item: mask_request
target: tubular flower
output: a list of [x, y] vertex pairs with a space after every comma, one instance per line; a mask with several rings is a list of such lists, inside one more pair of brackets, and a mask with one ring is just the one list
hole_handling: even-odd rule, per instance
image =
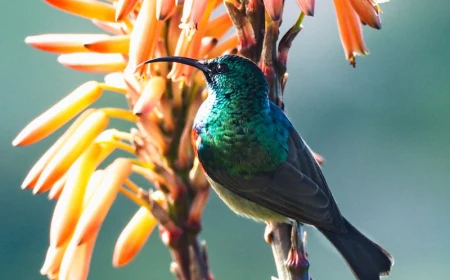
[[[376, 29], [381, 29], [381, 24], [380, 15], [382, 12], [378, 4], [389, 1], [390, 0], [334, 0], [334, 4], [336, 12], [337, 19], [340, 36], [346, 57], [352, 66], [355, 66], [355, 55], [364, 55], [369, 53], [364, 43], [361, 24], [367, 25]], [[309, 16], [313, 16], [314, 14], [315, 0], [296, 0], [303, 13]], [[278, 1], [269, 1], [275, 3]]]
[[[195, 79], [197, 73], [193, 69], [162, 63], [136, 68], [141, 62], [157, 56], [170, 55], [182, 55], [197, 58], [210, 58], [224, 54], [237, 46], [237, 40], [226, 43], [225, 33], [232, 27], [231, 20], [226, 13], [211, 19], [212, 12], [221, 1], [186, 1], [186, 5], [175, 1], [143, 0], [122, 0], [107, 2], [95, 0], [45, 0], [48, 4], [71, 14], [88, 19], [106, 33], [94, 34], [46, 34], [26, 37], [25, 42], [36, 49], [58, 54], [58, 62], [74, 70], [106, 74], [103, 82], [92, 81], [86, 82], [26, 126], [13, 141], [13, 146], [24, 146], [36, 143], [75, 119], [66, 131], [35, 164], [23, 182], [22, 188], [32, 190], [34, 194], [50, 191], [49, 198], [57, 200], [51, 224], [49, 248], [41, 273], [52, 279], [87, 279], [90, 261], [99, 229], [117, 195], [124, 195], [140, 208], [119, 237], [114, 256], [114, 266], [123, 266], [132, 260], [141, 249], [155, 226], [159, 227], [173, 238], [180, 235], [183, 224], [177, 224], [182, 219], [167, 211], [169, 205], [196, 203], [195, 209], [203, 209], [202, 204], [206, 204], [205, 192], [196, 191], [205, 187], [206, 180], [200, 171], [191, 180], [188, 174], [194, 169], [194, 156], [189, 141], [180, 141], [180, 137], [184, 137], [199, 105], [204, 98], [201, 94], [205, 84], [202, 79]], [[107, 92], [114, 92], [124, 96], [130, 109], [112, 108], [89, 108]], [[116, 148], [130, 153], [131, 158], [118, 158], [104, 170], [97, 169], [104, 159], [112, 154]], [[130, 132], [107, 129], [110, 118], [124, 119], [135, 126]], [[148, 186], [137, 186], [127, 177], [132, 173], [139, 174], [149, 181]], [[186, 192], [186, 187], [193, 188], [188, 197], [178, 195]], [[145, 189], [156, 188], [154, 195]], [[195, 213], [197, 218], [202, 213]]]
[[368, 54], [368, 51], [365, 46], [362, 33], [362, 28], [361, 24], [366, 24], [373, 28], [380, 29], [381, 27], [380, 13], [382, 12], [377, 2], [384, 2], [386, 1], [368, 0], [334, 0], [334, 4], [336, 12], [337, 19], [340, 36], [346, 57], [354, 68], [355, 66], [355, 56]]
[[[278, 104], [282, 104], [282, 92], [287, 78], [286, 63], [289, 49], [300, 30], [305, 14], [312, 15], [314, 11], [314, 0], [297, 0], [302, 10], [297, 21], [276, 46], [285, 1], [274, 0], [254, 1], [224, 0], [228, 12], [211, 18], [222, 0], [117, 0], [111, 1], [89, 0], [45, 0], [48, 4], [70, 14], [87, 19], [104, 32], [96, 34], [48, 34], [26, 37], [25, 42], [36, 49], [58, 54], [58, 63], [75, 70], [104, 74], [104, 81], [88, 81], [32, 121], [13, 140], [13, 146], [24, 146], [36, 143], [71, 122], [68, 128], [32, 167], [22, 184], [22, 189], [31, 189], [34, 195], [48, 191], [50, 199], [57, 200], [50, 227], [50, 243], [41, 273], [51, 279], [86, 279], [99, 230], [117, 196], [123, 195], [136, 205], [136, 213], [119, 236], [113, 256], [113, 265], [119, 267], [128, 264], [144, 246], [155, 227], [159, 227], [162, 242], [169, 247], [174, 261], [171, 270], [180, 279], [213, 279], [208, 267], [206, 250], [195, 237], [201, 228], [201, 218], [209, 193], [208, 184], [189, 140], [194, 116], [208, 93], [202, 75], [197, 69], [177, 63], [168, 64], [163, 62], [141, 64], [146, 60], [162, 56], [182, 56], [197, 59], [209, 59], [225, 54], [239, 54], [258, 62], [272, 88], [281, 89], [281, 93], [269, 97]], [[354, 55], [367, 53], [362, 37], [361, 23], [380, 28], [379, 10], [376, 0], [334, 0], [342, 40], [347, 57], [354, 65]], [[123, 95], [125, 108], [93, 108], [94, 102], [110, 92]], [[130, 124], [129, 132], [108, 128], [110, 119], [122, 119]], [[129, 177], [133, 173], [143, 177], [149, 185], [137, 186]], [[129, 156], [117, 158], [114, 153], [117, 149], [125, 151]], [[98, 167], [109, 157], [115, 157], [103, 170]], [[235, 34], [226, 36], [232, 25], [236, 30]], [[318, 163], [324, 159], [315, 154]], [[190, 276], [192, 271], [203, 275]], [[277, 77], [281, 79], [278, 84], [273, 81]]]

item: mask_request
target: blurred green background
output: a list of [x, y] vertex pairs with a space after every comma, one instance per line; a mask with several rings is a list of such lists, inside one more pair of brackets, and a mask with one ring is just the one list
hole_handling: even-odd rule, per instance
[[[390, 279], [450, 279], [450, 147], [450, 17], [450, 3], [446, 0], [427, 2], [416, 0], [391, 2], [383, 5], [383, 28], [380, 32], [364, 28], [366, 42], [372, 54], [366, 57], [357, 57], [357, 69], [351, 68], [346, 61], [339, 40], [332, 2], [319, 0], [316, 7], [316, 16], [305, 20], [303, 30], [294, 44], [289, 61], [290, 78], [285, 95], [289, 116], [311, 147], [328, 159], [323, 170], [343, 213], [358, 227], [385, 247], [395, 256], [396, 262]], [[84, 81], [102, 77], [68, 70], [56, 62], [56, 56], [34, 50], [22, 42], [27, 35], [63, 32], [98, 32], [89, 22], [53, 9], [41, 1], [4, 1], [1, 19], [2, 33], [0, 47], [2, 59], [0, 80], [3, 99], [0, 112], [3, 120], [0, 135], [1, 166], [0, 171], [0, 270], [2, 279], [43, 279], [39, 272], [46, 253], [49, 225], [54, 203], [47, 201], [46, 195], [33, 197], [29, 191], [20, 191], [20, 184], [28, 170], [56, 137], [52, 137], [33, 146], [13, 149], [10, 144], [15, 135], [32, 119], [64, 96]], [[213, 193], [206, 210], [202, 238], [207, 239], [211, 268], [217, 279], [268, 279], [276, 273], [270, 249], [263, 241], [264, 225], [234, 216]], [[90, 279], [172, 279], [168, 271], [170, 256], [155, 233], [136, 260], [125, 268], [113, 269], [111, 265], [112, 254], [116, 238], [135, 210], [135, 206], [119, 197], [102, 229], [91, 266]], [[353, 279], [343, 260], [316, 230], [308, 228], [308, 248], [313, 279]], [[299, 10], [294, 1], [288, 1], [284, 20], [284, 31], [295, 19]], [[122, 97], [107, 93], [98, 105], [124, 105]]]

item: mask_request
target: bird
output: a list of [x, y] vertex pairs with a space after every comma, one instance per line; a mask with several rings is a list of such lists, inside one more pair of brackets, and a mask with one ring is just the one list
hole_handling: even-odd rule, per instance
[[314, 226], [333, 244], [347, 262], [356, 278], [360, 280], [376, 280], [389, 273], [393, 264], [393, 258], [386, 250], [365, 236], [358, 230], [342, 215], [330, 190], [319, 165], [315, 160], [311, 151], [283, 111], [268, 98], [269, 86], [264, 74], [256, 64], [247, 58], [237, 55], [225, 55], [209, 60], [199, 60], [191, 58], [174, 56], [159, 57], [148, 60], [143, 63], [164, 62], [179, 63], [192, 66], [202, 71], [205, 77], [208, 95], [196, 114], [192, 129], [192, 137], [194, 150], [210, 184], [217, 194], [235, 213], [258, 221], [290, 223], [294, 220], [298, 222]]

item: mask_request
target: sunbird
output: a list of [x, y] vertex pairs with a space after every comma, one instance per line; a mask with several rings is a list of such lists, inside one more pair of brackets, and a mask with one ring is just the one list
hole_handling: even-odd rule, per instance
[[259, 221], [291, 223], [292, 220], [314, 226], [335, 246], [351, 268], [358, 280], [378, 280], [381, 276], [389, 273], [393, 264], [393, 258], [388, 252], [365, 236], [343, 217], [335, 201], [319, 166], [313, 157], [312, 153], [283, 111], [268, 98], [269, 87], [266, 78], [258, 66], [249, 59], [236, 55], [224, 55], [211, 60], [198, 60], [190, 58], [173, 56], [156, 58], [144, 62], [174, 62], [192, 66], [203, 72], [207, 84], [208, 96], [200, 107], [194, 120], [192, 131], [194, 150], [211, 185], [221, 199], [237, 214]]

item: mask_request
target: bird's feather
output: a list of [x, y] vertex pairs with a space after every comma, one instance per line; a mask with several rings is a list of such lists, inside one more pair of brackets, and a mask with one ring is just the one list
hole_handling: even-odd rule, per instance
[[[285, 216], [301, 222], [309, 224], [332, 231], [341, 232], [345, 231], [343, 220], [320, 169], [303, 141], [292, 126], [288, 140], [288, 155], [286, 161], [272, 171], [257, 173], [250, 177], [245, 177], [238, 174], [234, 174], [223, 168], [214, 168], [214, 166], [204, 166], [207, 175], [215, 182], [226, 188], [241, 197], [270, 209]], [[273, 107], [273, 111], [279, 108]], [[286, 118], [282, 112], [282, 118]]]

